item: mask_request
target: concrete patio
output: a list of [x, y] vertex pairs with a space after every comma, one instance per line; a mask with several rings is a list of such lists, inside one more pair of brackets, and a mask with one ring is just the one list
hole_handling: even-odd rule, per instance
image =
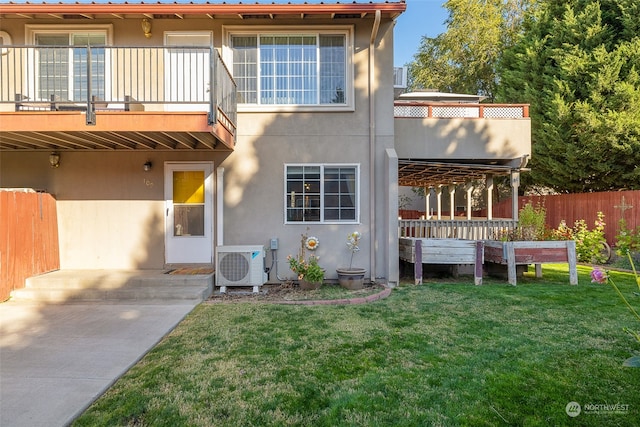
[[213, 275], [170, 275], [159, 272], [60, 271], [39, 276], [11, 300], [0, 304], [0, 425], [13, 427], [62, 426], [69, 424], [177, 325], [195, 307], [211, 294]]

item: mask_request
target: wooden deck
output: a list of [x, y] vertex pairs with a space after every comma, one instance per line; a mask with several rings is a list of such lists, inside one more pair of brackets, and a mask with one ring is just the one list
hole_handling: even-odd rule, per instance
[[414, 264], [414, 276], [416, 285], [422, 283], [422, 264], [436, 264], [453, 265], [470, 264], [474, 265], [474, 281], [476, 285], [482, 285], [483, 267], [483, 257], [484, 253], [482, 241], [455, 239], [432, 239], [410, 238], [399, 238], [399, 252], [401, 260]]

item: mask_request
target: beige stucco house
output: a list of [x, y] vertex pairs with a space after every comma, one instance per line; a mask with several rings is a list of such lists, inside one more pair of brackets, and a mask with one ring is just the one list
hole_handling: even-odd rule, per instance
[[367, 269], [367, 277], [393, 284], [398, 281], [398, 185], [450, 185], [443, 170], [474, 177], [518, 171], [530, 149], [530, 125], [525, 106], [515, 106], [517, 117], [487, 116], [487, 109], [472, 117], [453, 111], [439, 115], [422, 99], [394, 102], [393, 31], [396, 18], [406, 10], [404, 1], [305, 4], [205, 3], [12, 3], [0, 5], [1, 66], [0, 97], [0, 188], [38, 188], [56, 196], [61, 269], [160, 269], [182, 264], [215, 265], [216, 248], [222, 245], [262, 245], [269, 249], [276, 238], [277, 250], [267, 251], [265, 264], [270, 265], [269, 282], [293, 277], [284, 258], [299, 251], [301, 233], [319, 237], [317, 253], [329, 279], [335, 278], [335, 268], [348, 261], [346, 235], [357, 230], [363, 235], [356, 263]]

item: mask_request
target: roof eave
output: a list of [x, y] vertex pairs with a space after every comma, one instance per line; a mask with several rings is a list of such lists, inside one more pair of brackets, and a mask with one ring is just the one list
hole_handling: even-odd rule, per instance
[[394, 18], [406, 10], [406, 2], [400, 2], [333, 4], [324, 3], [318, 4], [213, 4], [205, 3], [201, 4], [187, 3], [88, 3], [10, 3], [0, 4], [0, 14], [15, 14], [19, 15], [42, 14], [156, 14], [208, 15], [226, 15], [230, 16], [247, 15], [253, 15], [294, 16], [336, 14], [359, 15], [363, 17], [379, 11]]

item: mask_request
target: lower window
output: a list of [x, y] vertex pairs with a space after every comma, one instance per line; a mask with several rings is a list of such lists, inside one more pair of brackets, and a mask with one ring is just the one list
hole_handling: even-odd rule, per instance
[[314, 223], [333, 222], [358, 222], [359, 218], [358, 200], [359, 176], [359, 170], [357, 165], [285, 165], [285, 214], [286, 222], [310, 222]]

